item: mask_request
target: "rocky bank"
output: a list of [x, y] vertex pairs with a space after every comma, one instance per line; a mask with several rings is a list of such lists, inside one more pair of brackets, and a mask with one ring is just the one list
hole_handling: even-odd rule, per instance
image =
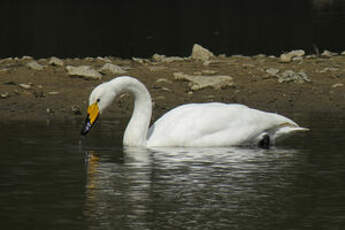
[[[128, 59], [122, 59], [114, 57], [100, 57], [72, 58], [60, 59], [56, 57], [37, 59], [27, 56], [19, 58], [8, 58], [0, 59], [0, 115], [1, 121], [21, 120], [84, 119], [89, 94], [96, 85], [120, 75], [128, 75], [140, 79], [147, 87], [151, 93], [154, 104], [153, 120], [171, 108], [184, 103], [216, 101], [230, 103], [242, 103], [259, 109], [276, 112], [287, 115], [292, 114], [303, 114], [307, 116], [312, 116], [316, 113], [334, 113], [345, 115], [345, 53], [336, 53], [325, 51], [317, 55], [308, 55], [302, 50], [297, 50], [285, 53], [278, 57], [261, 54], [249, 57], [241, 55], [226, 56], [222, 55], [216, 56], [210, 51], [196, 44], [193, 48], [190, 57], [169, 57], [159, 54], [155, 54], [149, 59], [136, 58]], [[112, 108], [103, 115], [104, 119], [113, 119], [113, 117], [129, 117], [132, 110], [132, 101], [130, 95], [122, 95], [117, 100]]]

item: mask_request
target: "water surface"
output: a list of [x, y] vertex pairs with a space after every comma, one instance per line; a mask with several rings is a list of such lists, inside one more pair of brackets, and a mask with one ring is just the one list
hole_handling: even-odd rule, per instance
[[341, 229], [345, 222], [345, 180], [345, 144], [343, 138], [345, 117], [296, 117], [301, 122], [313, 130], [307, 134], [295, 136], [276, 147], [266, 150], [255, 148], [161, 148], [152, 149], [122, 148], [121, 144], [122, 132], [117, 121], [101, 121], [85, 140], [79, 140], [80, 122], [38, 123], [13, 123], [1, 124], [0, 199], [0, 220], [4, 229], [176, 229]]

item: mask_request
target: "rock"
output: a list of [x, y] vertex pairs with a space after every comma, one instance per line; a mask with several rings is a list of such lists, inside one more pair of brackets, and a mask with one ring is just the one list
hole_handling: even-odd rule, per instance
[[48, 95], [58, 95], [60, 93], [56, 91], [50, 91], [49, 90]]
[[9, 93], [7, 92], [3, 92], [5, 93], [1, 93], [0, 96], [3, 100], [4, 99], [8, 97], [9, 97]]
[[265, 70], [266, 72], [272, 76], [276, 76], [280, 71], [281, 70], [273, 68], [269, 68]]
[[266, 55], [264, 54], [256, 54], [258, 55], [254, 55], [253, 58], [257, 58], [258, 59], [262, 58], [266, 58]]
[[345, 55], [345, 51], [344, 50], [341, 54], [341, 55]]
[[337, 53], [326, 50], [324, 50], [321, 55], [321, 57], [330, 58], [330, 57], [338, 55]]
[[167, 98], [161, 95], [159, 96], [158, 96], [154, 99], [159, 100], [165, 100]]
[[303, 57], [305, 55], [305, 51], [303, 50], [292, 50], [294, 51], [289, 51], [291, 52], [281, 54], [280, 58], [281, 62], [288, 63], [286, 62], [290, 62], [294, 59], [292, 58], [299, 57]]
[[111, 63], [111, 59], [108, 57], [97, 57], [96, 59], [100, 61], [106, 62], [107, 63]]
[[293, 61], [302, 61], [303, 59], [303, 57], [299, 56], [295, 56], [297, 57], [293, 57], [292, 60]]
[[32, 85], [31, 87], [31, 84], [20, 83], [19, 85], [18, 83], [18, 86], [24, 89], [31, 89]]
[[81, 115], [82, 114], [81, 111], [80, 107], [77, 105], [73, 105], [71, 108], [72, 112], [76, 115]]
[[173, 56], [171, 57], [166, 57], [165, 55], [161, 55], [156, 53], [152, 57], [153, 61], [167, 63], [169, 63], [177, 61], [184, 61], [185, 59], [185, 58]]
[[218, 71], [212, 70], [202, 70], [202, 74], [205, 75], [215, 75], [217, 72]]
[[160, 90], [166, 92], [171, 92], [172, 90], [166, 87], [161, 87]]
[[202, 89], [207, 87], [211, 87], [215, 89], [219, 89], [234, 85], [233, 78], [229, 76], [222, 75], [212, 76], [198, 76], [185, 74], [181, 72], [177, 72], [173, 74], [176, 80], [185, 80], [190, 82], [189, 84], [190, 88], [194, 91]]
[[50, 108], [47, 108], [46, 111], [47, 113], [52, 114], [54, 113], [54, 110]]
[[85, 65], [83, 65], [81, 66], [76, 67], [72, 66], [67, 66], [66, 69], [68, 73], [69, 76], [74, 77], [81, 77], [87, 79], [94, 79], [98, 80], [102, 78], [102, 75], [97, 71], [89, 66]]
[[319, 71], [320, 73], [331, 72], [336, 71], [339, 69], [337, 68], [331, 67], [327, 67]]
[[169, 80], [165, 78], [160, 78], [156, 80], [155, 83], [163, 83], [172, 84], [172, 81]]
[[149, 63], [151, 62], [147, 59], [142, 58], [132, 57], [132, 60], [141, 64]]
[[313, 54], [309, 55], [308, 55], [304, 58], [309, 59], [314, 59], [318, 57], [317, 55]]
[[32, 60], [34, 59], [30, 56], [24, 56], [20, 59], [25, 60]]
[[288, 82], [292, 82], [301, 84], [305, 82], [310, 82], [311, 80], [307, 75], [307, 74], [301, 71], [297, 73], [291, 70], [286, 70], [281, 74], [275, 76], [278, 77], [278, 82], [281, 83]]
[[108, 72], [112, 74], [123, 74], [127, 72], [128, 71], [126, 71], [119, 66], [111, 63], [106, 63], [106, 65], [105, 63], [101, 69], [99, 69], [99, 72], [104, 73]]
[[343, 87], [345, 85], [342, 83], [335, 83], [337, 84], [333, 84], [332, 87], [333, 88]]
[[56, 57], [51, 57], [49, 61], [49, 64], [53, 66], [63, 66], [64, 64], [64, 62], [60, 59]]
[[214, 54], [210, 51], [203, 47], [197, 44], [194, 44], [192, 51], [191, 58], [195, 60], [203, 61], [207, 61], [211, 58], [214, 57]]
[[39, 71], [44, 69], [44, 66], [35, 61], [31, 61], [27, 63], [26, 66], [34, 70], [39, 70]]

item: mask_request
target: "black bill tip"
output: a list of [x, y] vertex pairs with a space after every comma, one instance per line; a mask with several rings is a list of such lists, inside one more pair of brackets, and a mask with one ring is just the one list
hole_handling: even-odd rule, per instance
[[97, 119], [92, 123], [91, 122], [88, 114], [85, 120], [84, 124], [81, 130], [81, 135], [85, 136], [88, 132], [89, 134], [89, 132], [95, 124]]

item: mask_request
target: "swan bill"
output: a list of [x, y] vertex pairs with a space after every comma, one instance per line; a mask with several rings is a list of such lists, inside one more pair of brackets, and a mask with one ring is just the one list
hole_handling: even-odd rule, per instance
[[88, 107], [88, 113], [84, 123], [84, 125], [81, 131], [81, 135], [86, 135], [96, 123], [97, 120], [99, 116], [99, 109], [97, 103], [94, 103]]

